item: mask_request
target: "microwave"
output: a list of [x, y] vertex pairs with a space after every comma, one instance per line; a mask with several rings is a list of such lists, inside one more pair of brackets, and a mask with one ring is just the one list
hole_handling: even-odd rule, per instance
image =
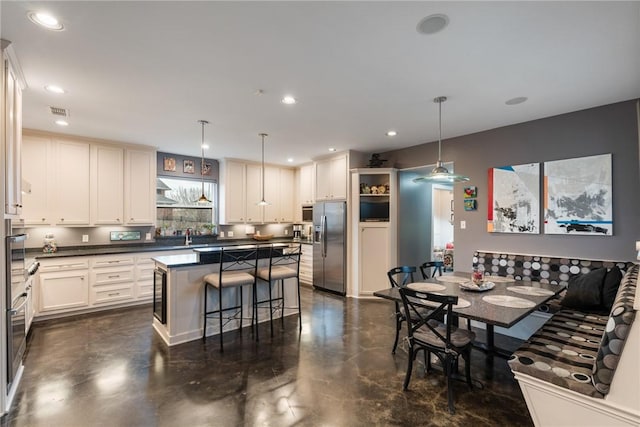
[[312, 222], [313, 220], [313, 206], [311, 205], [303, 205], [302, 208], [302, 222]]

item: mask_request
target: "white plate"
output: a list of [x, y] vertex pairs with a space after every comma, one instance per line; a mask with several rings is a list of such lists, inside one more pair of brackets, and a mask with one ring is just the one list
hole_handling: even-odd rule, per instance
[[517, 293], [525, 295], [536, 296], [549, 296], [554, 295], [554, 292], [550, 290], [535, 287], [531, 286], [511, 286], [506, 288], [508, 290]]
[[406, 284], [407, 287], [417, 291], [424, 292], [433, 292], [445, 290], [446, 286], [434, 283], [417, 282], [413, 283]]
[[447, 275], [443, 276], [438, 276], [434, 277], [435, 280], [443, 282], [449, 282], [460, 283], [465, 282], [469, 280], [469, 277], [456, 276], [452, 276]]
[[476, 286], [473, 282], [467, 282], [465, 283], [461, 283], [460, 286], [461, 289], [469, 291], [480, 292], [487, 291], [494, 288], [495, 287], [495, 283], [491, 282], [482, 282], [484, 283], [480, 286]]
[[[458, 303], [452, 306], [453, 308], [457, 309], [466, 308], [470, 306], [471, 306], [471, 302], [465, 299], [459, 297], [458, 299]], [[422, 300], [425, 304], [431, 306], [436, 307], [440, 305], [434, 301]]]
[[500, 306], [514, 308], [530, 308], [535, 306], [536, 304], [529, 300], [517, 297], [510, 296], [506, 295], [485, 295], [482, 299], [488, 303]]

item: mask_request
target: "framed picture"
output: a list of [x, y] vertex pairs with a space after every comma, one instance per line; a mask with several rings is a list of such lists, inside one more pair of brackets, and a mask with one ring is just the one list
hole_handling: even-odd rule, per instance
[[468, 200], [464, 200], [464, 210], [467, 211], [475, 211], [477, 208], [477, 203], [476, 199], [466, 199]]
[[540, 163], [531, 163], [527, 164], [498, 167], [489, 169], [488, 184], [488, 220], [487, 231], [503, 233], [523, 233], [538, 234], [540, 229], [540, 216], [539, 212], [540, 200]]
[[212, 167], [211, 163], [207, 163], [205, 161], [202, 165], [201, 174], [205, 176], [211, 175], [212, 173]]
[[184, 160], [183, 165], [183, 172], [185, 173], [194, 174], [195, 172], [194, 161], [192, 160]]
[[176, 163], [175, 158], [171, 157], [164, 157], [163, 167], [164, 171], [170, 171], [175, 172], [176, 170]]
[[477, 196], [477, 187], [475, 186], [466, 186], [468, 187], [464, 187], [464, 197], [465, 199], [476, 198]]
[[544, 206], [545, 234], [593, 235], [606, 236], [613, 236], [612, 193], [612, 158], [610, 153], [592, 156], [544, 162]]

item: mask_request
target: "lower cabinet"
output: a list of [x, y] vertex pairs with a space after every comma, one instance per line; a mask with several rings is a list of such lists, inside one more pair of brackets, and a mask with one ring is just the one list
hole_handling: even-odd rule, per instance
[[385, 225], [379, 226], [380, 225], [364, 226], [359, 227], [359, 281], [360, 286], [359, 295], [371, 295], [375, 291], [389, 287], [387, 275], [387, 271], [392, 267], [385, 261], [389, 259], [390, 233], [389, 227]]
[[92, 305], [103, 305], [119, 303], [130, 300], [134, 297], [134, 257], [130, 256], [124, 257], [103, 256], [92, 259], [90, 301]]
[[313, 245], [307, 244], [301, 244], [302, 251], [300, 259], [299, 278], [301, 283], [313, 284]]
[[49, 272], [43, 272], [39, 274], [38, 301], [38, 313], [42, 313], [64, 311], [71, 309], [84, 308], [89, 306], [89, 289], [88, 270], [85, 268], [76, 270]]

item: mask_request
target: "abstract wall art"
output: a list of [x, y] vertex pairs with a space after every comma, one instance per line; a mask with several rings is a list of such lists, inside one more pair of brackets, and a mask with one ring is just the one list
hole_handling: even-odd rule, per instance
[[540, 232], [540, 163], [535, 163], [498, 167], [489, 169], [488, 184], [488, 214], [487, 231], [499, 233], [525, 233], [536, 234]]
[[612, 176], [611, 154], [592, 156], [544, 162], [544, 177], [543, 182], [544, 198], [545, 234], [612, 235], [613, 218], [612, 213]]

